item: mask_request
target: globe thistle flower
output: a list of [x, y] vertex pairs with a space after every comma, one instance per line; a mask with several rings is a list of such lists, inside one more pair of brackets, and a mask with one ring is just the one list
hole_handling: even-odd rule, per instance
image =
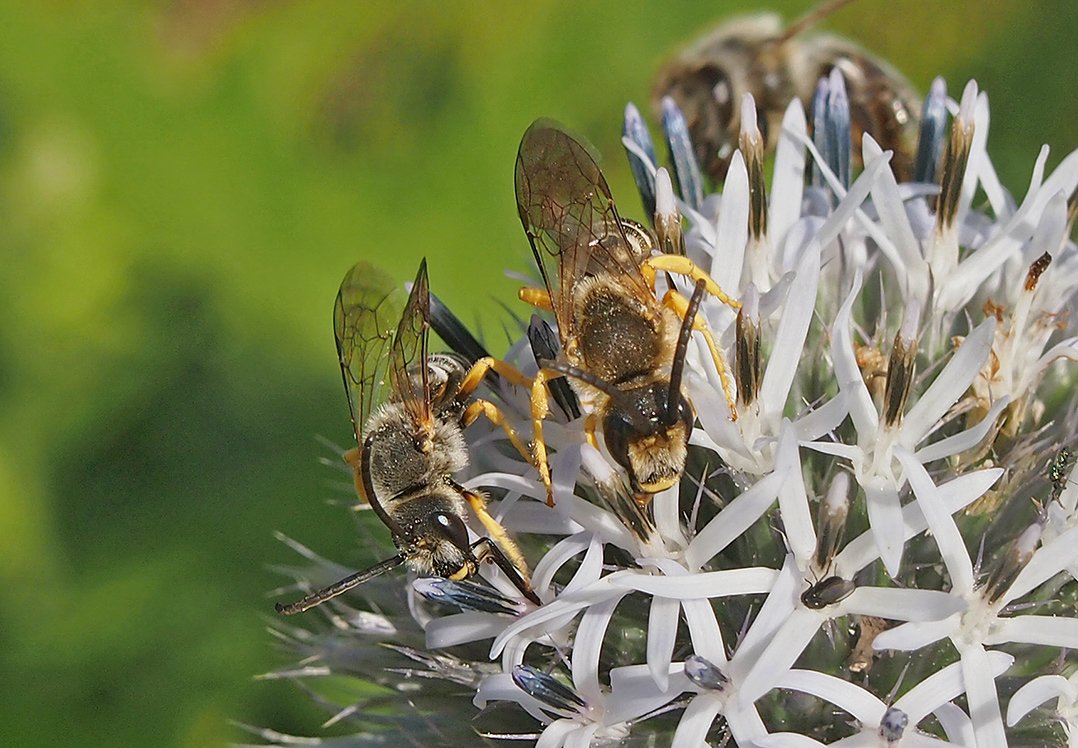
[[[1078, 253], [1072, 240], [1078, 151], [1046, 177], [1047, 148], [1038, 155], [1026, 194], [1017, 204], [1001, 186], [987, 155], [988, 99], [971, 81], [956, 103], [937, 79], [924, 104], [914, 183], [897, 181], [886, 152], [869, 135], [853, 143], [844, 80], [837, 72], [820, 82], [810, 119], [796, 100], [786, 109], [770, 175], [751, 95], [741, 102], [741, 134], [720, 192], [708, 194], [684, 118], [673, 99], [663, 101], [661, 124], [673, 171], [658, 165], [654, 140], [637, 108], [627, 106], [622, 140], [659, 248], [688, 256], [741, 304], [737, 309], [705, 295], [698, 309], [731, 371], [718, 372], [704, 335], [693, 335], [683, 387], [698, 416], [681, 482], [640, 505], [604, 448], [589, 441], [583, 426], [591, 406], [564, 388], [542, 429], [549, 452], [554, 508], [535, 468], [520, 458], [499, 429], [469, 428], [472, 463], [461, 484], [491, 495], [490, 512], [522, 543], [540, 605], [527, 601], [497, 570], [484, 568], [482, 582], [382, 577], [321, 607], [298, 627], [275, 622], [273, 630], [302, 663], [272, 675], [306, 682], [332, 674], [382, 685], [378, 694], [318, 699], [360, 734], [319, 743], [351, 745], [406, 734], [416, 744], [531, 741], [538, 746], [639, 745], [850, 746], [1007, 745], [1009, 736], [1027, 744], [1060, 745], [1078, 735], [1074, 665], [1061, 654], [1078, 646], [1078, 477], [1061, 448], [1074, 443], [1074, 366], [1078, 353], [1071, 315], [1078, 288]], [[537, 318], [504, 357], [531, 377], [557, 344], [547, 324]], [[528, 432], [529, 394], [501, 381], [490, 388], [519, 432]], [[296, 545], [312, 565], [288, 571], [305, 591], [342, 571]], [[1047, 701], [1052, 720], [1026, 716]], [[265, 741], [284, 745], [290, 739], [260, 730]], [[660, 277], [659, 294], [680, 282]]]

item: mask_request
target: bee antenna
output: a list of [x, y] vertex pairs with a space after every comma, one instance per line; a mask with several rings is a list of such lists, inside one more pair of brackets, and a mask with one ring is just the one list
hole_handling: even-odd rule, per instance
[[706, 289], [706, 282], [702, 279], [697, 281], [694, 291], [684, 315], [675, 350], [674, 358], [671, 372], [669, 393], [667, 400], [667, 411], [664, 425], [671, 426], [677, 421], [681, 396], [681, 386], [687, 355], [687, 349], [696, 316]]
[[776, 41], [780, 44], [792, 38], [818, 23], [854, 0], [830, 0], [819, 5], [788, 26]]
[[303, 612], [343, 593], [405, 562], [403, 554], [398, 554], [373, 566], [350, 575], [291, 604], [275, 603], [275, 610], [282, 615], [292, 615]]
[[623, 394], [613, 386], [589, 372], [574, 366], [560, 362], [551, 361], [542, 363], [543, 369], [577, 379], [595, 388], [615, 400], [623, 399]]

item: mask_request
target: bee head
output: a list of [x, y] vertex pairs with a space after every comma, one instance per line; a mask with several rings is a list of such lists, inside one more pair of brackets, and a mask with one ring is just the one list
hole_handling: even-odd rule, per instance
[[452, 580], [461, 580], [470, 576], [477, 571], [477, 563], [470, 549], [468, 533], [463, 521], [458, 515], [447, 512], [435, 512], [430, 514], [423, 526], [416, 531], [417, 543], [417, 555], [426, 559], [415, 564], [420, 573], [429, 573]]
[[660, 381], [634, 391], [613, 402], [604, 419], [602, 427], [605, 444], [613, 457], [628, 473], [634, 490], [649, 494], [657, 493], [675, 484], [679, 479], [685, 464], [688, 440], [691, 433], [694, 417], [691, 405], [679, 392], [675, 393], [678, 402], [670, 403], [670, 386]]

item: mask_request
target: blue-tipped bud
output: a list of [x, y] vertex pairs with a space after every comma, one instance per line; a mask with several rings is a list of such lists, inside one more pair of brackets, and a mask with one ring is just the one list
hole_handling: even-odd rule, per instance
[[511, 676], [514, 683], [522, 690], [553, 709], [570, 714], [580, 714], [587, 706], [583, 699], [572, 689], [548, 674], [526, 665], [518, 665], [513, 668]]
[[693, 210], [699, 210], [703, 201], [703, 180], [700, 167], [693, 152], [692, 144], [686, 121], [682, 112], [672, 97], [664, 97], [662, 101], [662, 124], [681, 197]]
[[709, 690], [722, 690], [727, 684], [729, 680], [715, 664], [701, 656], [693, 654], [686, 658], [684, 665], [685, 676], [696, 685]]
[[895, 743], [901, 739], [909, 722], [909, 718], [907, 714], [901, 710], [894, 707], [889, 707], [881, 719], [879, 730], [880, 737], [889, 743]]
[[[829, 85], [827, 77], [821, 77], [817, 84], [811, 105], [811, 115], [813, 131], [813, 143], [825, 161], [829, 162], [828, 148], [826, 134], [826, 113], [829, 94]], [[812, 186], [825, 189], [827, 185], [819, 165], [813, 162], [811, 172], [811, 178]]]
[[828, 164], [844, 188], [849, 188], [851, 172], [851, 121], [850, 108], [844, 80], [837, 66], [831, 70], [829, 82], [829, 92], [825, 114], [825, 128], [829, 154], [827, 160]]
[[948, 116], [946, 105], [946, 82], [938, 76], [932, 83], [924, 104], [913, 178], [915, 182], [935, 183], [937, 179], [937, 169], [942, 151]]
[[[637, 146], [648, 158], [653, 166], [657, 164], [656, 152], [648, 127], [636, 106], [630, 102], [625, 109], [623, 129], [623, 137]], [[651, 217], [655, 212], [655, 186], [653, 174], [638, 154], [626, 145], [626, 151], [631, 171], [641, 197], [645, 214]]]
[[419, 578], [412, 584], [415, 591], [426, 599], [433, 602], [452, 606], [465, 610], [516, 615], [522, 612], [524, 607], [522, 603], [507, 597], [487, 586], [467, 581], [457, 581], [441, 578]]

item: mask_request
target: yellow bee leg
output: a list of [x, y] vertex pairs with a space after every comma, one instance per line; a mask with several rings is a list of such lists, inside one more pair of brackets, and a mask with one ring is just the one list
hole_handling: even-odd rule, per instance
[[362, 503], [369, 503], [369, 499], [366, 494], [363, 484], [361, 470], [361, 451], [358, 447], [354, 447], [343, 453], [342, 458], [352, 469], [354, 486], [357, 496]]
[[520, 439], [512, 425], [506, 421], [503, 413], [497, 406], [487, 400], [477, 399], [470, 404], [464, 412], [461, 421], [463, 427], [467, 427], [476, 421], [480, 416], [484, 416], [494, 425], [500, 427], [504, 431], [516, 450], [521, 454], [526, 461], [533, 464], [533, 456], [528, 448]]
[[552, 311], [553, 307], [551, 299], [549, 294], [546, 290], [526, 287], [519, 290], [518, 295], [520, 300], [537, 308]]
[[586, 440], [594, 449], [599, 450], [599, 446], [596, 436], [596, 430], [598, 426], [598, 419], [595, 413], [588, 413], [585, 417], [583, 425]]
[[516, 543], [508, 534], [503, 526], [487, 511], [484, 497], [465, 488], [462, 492], [469, 505], [490, 537], [503, 551], [525, 580], [529, 579], [530, 573], [525, 559]]
[[[707, 345], [721, 381], [725, 398], [729, 407], [731, 420], [737, 420], [737, 414], [733, 386], [729, 376], [725, 357], [718, 347], [709, 326], [699, 313], [693, 320], [693, 329], [702, 333]], [[672, 288], [664, 295], [663, 304], [674, 311], [682, 320], [685, 316], [690, 301]]]
[[527, 388], [531, 387], [531, 379], [507, 362], [487, 356], [480, 359], [474, 363], [465, 376], [460, 387], [461, 396], [468, 396], [477, 389], [479, 385], [489, 372], [493, 371], [500, 375], [514, 385]]
[[653, 285], [656, 271], [664, 271], [689, 277], [694, 281], [704, 280], [706, 291], [736, 311], [741, 308], [741, 303], [727, 295], [709, 275], [695, 264], [692, 260], [684, 256], [663, 254], [648, 257], [642, 265], [648, 269], [645, 273], [645, 277]]
[[546, 386], [547, 372], [540, 370], [532, 382], [531, 395], [531, 413], [533, 424], [533, 462], [545, 487], [547, 495], [546, 504], [551, 507], [555, 506], [552, 489], [552, 483], [543, 431], [543, 421], [549, 412], [549, 404]]

